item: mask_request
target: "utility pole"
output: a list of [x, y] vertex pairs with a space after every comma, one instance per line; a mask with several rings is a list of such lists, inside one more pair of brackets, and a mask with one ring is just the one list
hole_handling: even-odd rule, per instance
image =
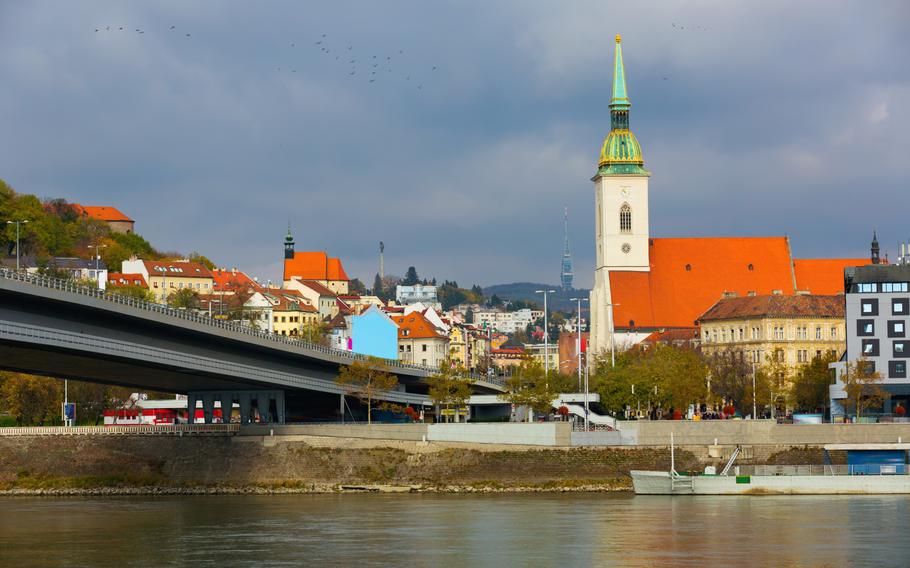
[[88, 248], [94, 249], [95, 270], [96, 278], [98, 280], [98, 284], [99, 290], [101, 287], [101, 279], [99, 273], [100, 249], [108, 247], [105, 245], [88, 245], [87, 249]]
[[20, 230], [21, 224], [26, 224], [30, 221], [26, 220], [15, 220], [11, 221], [6, 221], [7, 224], [16, 224], [16, 271], [18, 272], [20, 269]]
[[548, 339], [548, 316], [547, 299], [549, 293], [555, 293], [555, 290], [538, 290], [534, 292], [538, 294], [543, 294], [544, 298], [544, 328], [545, 366], [545, 380], [548, 376], [549, 362]]
[[[379, 268], [380, 280], [384, 280], [384, 242], [380, 241], [379, 245], [380, 253], [380, 266]], [[374, 290], [374, 294], [376, 293]]]

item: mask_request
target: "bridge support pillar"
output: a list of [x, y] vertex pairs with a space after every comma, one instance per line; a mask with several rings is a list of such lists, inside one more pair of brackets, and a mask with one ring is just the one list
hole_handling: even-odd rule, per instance
[[285, 403], [284, 392], [280, 391], [275, 394], [276, 412], [277, 416], [275, 418], [277, 423], [281, 424], [285, 424]]
[[269, 392], [257, 392], [256, 397], [260, 423], [267, 423], [271, 422], [270, 415], [270, 405], [271, 397]]
[[241, 424], [250, 424], [251, 400], [251, 395], [247, 392], [238, 393], [240, 412]]
[[187, 393], [187, 423], [191, 424], [195, 423], [195, 414], [197, 402], [197, 397], [195, 393]]
[[204, 420], [206, 424], [212, 424], [213, 422], [214, 411], [215, 393], [207, 392], [202, 394]]
[[231, 419], [233, 408], [234, 393], [230, 392], [221, 392], [219, 399], [221, 405], [222, 423], [226, 424], [231, 422]]

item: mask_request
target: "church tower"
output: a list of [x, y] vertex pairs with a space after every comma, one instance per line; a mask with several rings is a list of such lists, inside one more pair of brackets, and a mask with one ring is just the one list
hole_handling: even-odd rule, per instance
[[602, 146], [597, 173], [592, 179], [595, 185], [595, 219], [596, 242], [595, 286], [591, 293], [591, 352], [609, 350], [613, 325], [609, 275], [610, 271], [649, 271], [648, 181], [650, 174], [645, 168], [641, 148], [629, 125], [630, 100], [627, 93], [621, 43], [621, 37], [616, 35], [612, 94], [610, 103], [611, 129]]

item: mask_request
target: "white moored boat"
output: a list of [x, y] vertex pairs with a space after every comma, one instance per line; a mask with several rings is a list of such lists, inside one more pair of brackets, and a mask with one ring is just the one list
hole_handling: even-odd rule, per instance
[[[762, 465], [732, 467], [738, 453], [738, 448], [720, 474], [715, 474], [709, 469], [705, 474], [681, 474], [675, 470], [672, 457], [670, 471], [631, 471], [635, 494], [646, 495], [768, 495], [779, 494], [910, 494], [910, 477], [908, 473], [907, 454], [910, 444], [834, 444], [825, 446], [826, 463], [822, 465], [798, 465], [792, 466]], [[846, 451], [848, 464], [844, 465], [833, 465], [828, 458], [828, 451]]]

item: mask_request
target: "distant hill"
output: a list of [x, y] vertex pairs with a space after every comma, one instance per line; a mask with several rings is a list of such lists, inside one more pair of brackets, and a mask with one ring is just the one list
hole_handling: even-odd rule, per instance
[[[495, 295], [504, 300], [521, 300], [535, 302], [542, 308], [543, 304], [543, 294], [535, 294], [535, 290], [557, 290], [548, 296], [548, 308], [552, 311], [573, 312], [577, 311], [577, 302], [573, 302], [569, 298], [589, 297], [589, 289], [576, 289], [565, 291], [558, 286], [538, 283], [519, 282], [515, 283], [492, 285], [483, 289], [485, 298], [489, 298]], [[588, 312], [587, 302], [582, 302], [582, 309], [583, 314]]]

